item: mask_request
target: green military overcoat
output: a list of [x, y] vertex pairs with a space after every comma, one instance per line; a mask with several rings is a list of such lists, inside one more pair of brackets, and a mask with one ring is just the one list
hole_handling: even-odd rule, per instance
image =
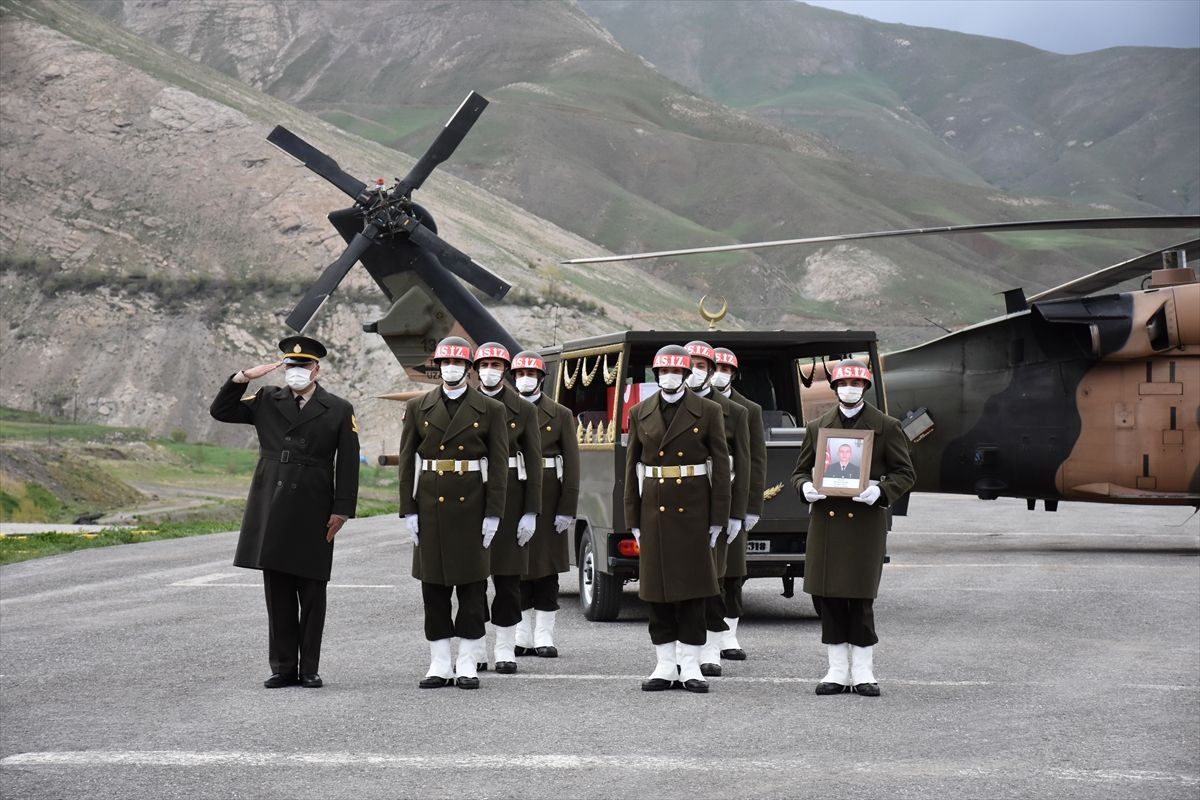
[[818, 431], [823, 428], [871, 429], [874, 433], [869, 479], [878, 480], [882, 495], [876, 505], [870, 506], [841, 497], [830, 497], [812, 504], [807, 543], [803, 590], [811, 595], [846, 598], [877, 598], [886, 544], [888, 507], [914, 486], [915, 473], [909, 454], [908, 442], [898, 421], [866, 403], [861, 412], [847, 421], [836, 407], [809, 423], [792, 476], [792, 484], [799, 493], [803, 484], [813, 479]]
[[[748, 414], [746, 408], [717, 392], [711, 391], [703, 396], [717, 403], [722, 408], [727, 450], [732, 459], [731, 472], [731, 500], [729, 517], [744, 520], [747, 508], [750, 473], [750, 448], [748, 424]], [[731, 544], [727, 540], [726, 531], [719, 536], [712, 553], [718, 580], [726, 577], [728, 560]]]
[[[508, 474], [508, 443], [504, 405], [468, 387], [452, 420], [448, 413], [441, 387], [407, 401], [399, 455], [400, 515], [418, 514], [419, 542], [413, 549], [412, 576], [424, 582], [445, 585], [458, 585], [486, 580], [489, 574], [489, 550], [483, 546], [482, 523], [484, 516], [502, 517], [504, 509]], [[487, 460], [486, 483], [482, 472], [418, 470], [417, 459]]]
[[536, 533], [528, 545], [529, 555], [528, 568], [522, 579], [530, 580], [558, 574], [569, 569], [568, 537], [571, 533], [558, 534], [554, 524], [555, 515], [575, 517], [577, 509], [580, 479], [580, 459], [574, 419], [569, 409], [553, 400], [543, 392], [537, 402], [532, 405], [536, 408], [543, 459], [555, 459], [561, 456], [562, 466], [561, 480], [556, 466], [543, 467], [542, 502]]
[[[747, 409], [748, 417], [750, 464], [747, 507], [745, 512], [761, 517], [763, 512], [767, 457], [762, 407], [735, 390], [731, 390], [729, 398]], [[726, 567], [726, 577], [742, 577], [747, 574], [746, 557], [747, 532], [744, 528], [729, 546]]]
[[[722, 410], [718, 404], [685, 390], [669, 427], [665, 427], [658, 393], [630, 409], [624, 492], [625, 522], [631, 528], [640, 528], [639, 597], [650, 602], [676, 602], [719, 594], [708, 532], [710, 526], [725, 526], [730, 514], [730, 473]], [[640, 497], [637, 464], [653, 466], [709, 465], [708, 476], [677, 478], [644, 478]]]
[[501, 390], [491, 398], [503, 404], [510, 460], [521, 453], [525, 463], [526, 479], [520, 480], [517, 467], [509, 467], [505, 507], [499, 528], [490, 546], [490, 567], [492, 575], [520, 575], [526, 571], [529, 557], [528, 546], [520, 547], [517, 542], [517, 524], [524, 513], [538, 514], [541, 509], [543, 473], [538, 465], [541, 449], [536, 410], [512, 388], [502, 384]]
[[277, 571], [312, 579], [330, 580], [334, 543], [325, 541], [330, 515], [355, 516], [359, 473], [359, 442], [353, 407], [349, 402], [324, 390], [318, 383], [302, 411], [297, 410], [293, 392], [286, 387], [266, 386], [243, 398], [248, 384], [226, 380], [209, 410], [218, 421], [254, 425], [261, 450], [248, 495], [234, 561], [234, 566]]

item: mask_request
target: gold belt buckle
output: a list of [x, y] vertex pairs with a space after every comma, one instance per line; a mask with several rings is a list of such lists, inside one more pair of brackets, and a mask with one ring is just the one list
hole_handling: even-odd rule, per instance
[[681, 469], [677, 466], [667, 466], [662, 468], [662, 477], [673, 478], [677, 478], [681, 477]]

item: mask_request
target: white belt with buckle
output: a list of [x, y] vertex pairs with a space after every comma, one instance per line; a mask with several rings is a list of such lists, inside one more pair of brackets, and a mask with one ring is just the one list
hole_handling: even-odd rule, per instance
[[423, 459], [421, 463], [422, 470], [427, 471], [445, 472], [449, 471], [456, 472], [477, 472], [481, 470], [481, 460], [427, 459]]
[[645, 466], [645, 477], [654, 478], [679, 478], [704, 476], [708, 474], [707, 464], [696, 464], [694, 465], [664, 466]]

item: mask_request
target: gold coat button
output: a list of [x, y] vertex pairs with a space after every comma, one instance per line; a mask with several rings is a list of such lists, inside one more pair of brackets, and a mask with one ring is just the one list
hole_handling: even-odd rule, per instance
[[465, 502], [465, 496], [460, 496], [460, 502]]
[[549, 432], [552, 430], [551, 426], [547, 425], [545, 429], [548, 433]]
[[683, 451], [677, 451], [677, 457], [678, 457], [682, 458], [684, 455]]
[[835, 512], [833, 511], [829, 511], [828, 513], [830, 517], [834, 517], [835, 516]]
[[445, 449], [445, 445], [439, 445], [439, 449], [440, 451], [444, 451]]
[[681, 478], [677, 478], [676, 480], [676, 484], [679, 485], [683, 484], [682, 483], [682, 479]]
[[663, 484], [664, 483], [664, 479], [662, 478], [661, 477], [658, 481], [659, 484]]
[[462, 451], [466, 448], [462, 445], [459, 445], [458, 448], [459, 451]]
[[682, 513], [684, 512], [684, 508], [682, 507], [680, 507], [677, 509], [678, 513]]
[[660, 450], [658, 454], [661, 457], [665, 455], [665, 452]]
[[853, 519], [854, 517], [854, 513], [849, 511], [847, 515], [849, 519]]
[[515, 421], [510, 423], [510, 427], [512, 428], [516, 428], [517, 426]]
[[659, 509], [660, 512], [665, 512], [665, 506], [660, 506]]
[[444, 496], [439, 496], [438, 501], [440, 502], [444, 502], [445, 500]]
[[438, 476], [442, 476], [444, 475], [444, 471], [442, 470], [438, 470]]
[[429, 424], [429, 422], [428, 421], [424, 421], [423, 423], [426, 428]]
[[480, 426], [478, 422], [474, 422], [473, 425], [474, 429], [475, 428], [481, 427]]
[[697, 427], [693, 427], [693, 433], [694, 433], [698, 434], [700, 431], [701, 430]]

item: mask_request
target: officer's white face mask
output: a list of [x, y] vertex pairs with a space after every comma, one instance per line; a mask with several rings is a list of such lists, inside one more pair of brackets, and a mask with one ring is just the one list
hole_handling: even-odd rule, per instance
[[442, 364], [440, 367], [440, 374], [443, 381], [448, 385], [452, 386], [457, 384], [464, 378], [466, 371], [465, 366], [457, 364]]
[[480, 382], [489, 389], [496, 387], [501, 382], [503, 375], [503, 370], [494, 368], [481, 368], [479, 371]]
[[862, 399], [865, 389], [864, 387], [850, 386], [839, 386], [837, 389], [837, 394], [841, 404], [850, 407], [858, 404]]
[[312, 374], [310, 370], [302, 367], [288, 367], [285, 372], [285, 381], [290, 388], [296, 391], [300, 391], [306, 388], [312, 382]]
[[692, 367], [689, 375], [687, 379], [687, 383], [689, 387], [695, 390], [699, 390], [704, 386], [708, 379], [709, 374], [706, 368], [698, 367]]
[[531, 376], [523, 376], [515, 379], [515, 384], [518, 391], [522, 394], [533, 394], [537, 389], [540, 382], [538, 379]]
[[711, 385], [718, 390], [723, 390], [728, 387], [731, 381], [732, 374], [720, 371], [716, 371], [712, 374]]
[[672, 393], [679, 389], [683, 383], [683, 375], [676, 373], [667, 373], [665, 372], [658, 375], [658, 383], [661, 389], [666, 392]]

